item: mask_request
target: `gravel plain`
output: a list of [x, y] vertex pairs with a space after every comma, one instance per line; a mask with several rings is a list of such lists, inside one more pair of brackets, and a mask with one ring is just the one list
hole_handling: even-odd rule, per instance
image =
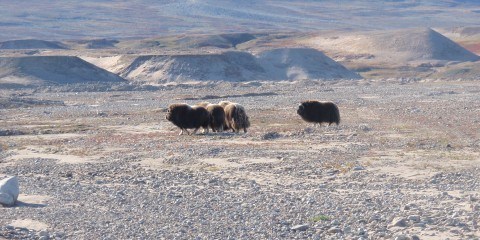
[[[476, 81], [418, 81], [389, 79], [385, 80], [362, 80], [228, 83], [168, 86], [141, 90], [86, 92], [52, 88], [29, 90], [1, 90], [0, 127], [0, 178], [16, 174], [20, 182], [20, 197], [16, 207], [0, 207], [0, 239], [480, 239], [480, 84]], [[179, 130], [165, 119], [165, 109], [170, 103], [181, 102], [192, 104], [202, 101], [216, 102], [230, 100], [244, 105], [253, 125], [247, 134], [217, 133], [178, 136]], [[295, 114], [298, 103], [308, 99], [332, 101], [339, 106], [342, 122], [338, 125], [316, 127], [303, 121]]]

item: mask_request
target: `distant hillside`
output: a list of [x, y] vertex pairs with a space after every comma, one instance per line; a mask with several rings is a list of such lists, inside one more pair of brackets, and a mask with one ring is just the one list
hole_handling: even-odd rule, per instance
[[182, 35], [163, 37], [137, 40], [123, 41], [117, 45], [121, 48], [135, 49], [152, 48], [181, 49], [187, 49], [191, 48], [193, 49], [207, 47], [219, 48], [223, 49], [234, 48], [238, 45], [256, 38], [253, 34], [245, 33], [229, 33], [225, 34], [208, 34], [210, 35], [200, 34]]
[[0, 42], [0, 49], [67, 49], [67, 47], [61, 43], [53, 41], [47, 41], [31, 39], [27, 39], [29, 40], [12, 40], [8, 41]]
[[32, 0], [28, 1], [3, 1], [0, 10], [0, 40], [31, 38], [61, 40], [65, 39], [100, 38], [143, 38], [181, 34], [211, 34], [245, 32], [312, 31], [337, 29], [378, 30], [419, 27], [434, 27], [479, 26], [480, 1], [452, 0], [424, 0], [420, 1], [408, 0], [342, 0], [301, 1], [273, 0], [256, 1], [250, 0], [171, 0], [157, 1], [147, 0], [125, 1], [100, 1], [96, 0], [70, 1], [50, 1], [46, 5], [44, 0]]
[[88, 40], [78, 40], [68, 41], [69, 45], [71, 45], [75, 48], [95, 49], [114, 48], [117, 43], [119, 43], [119, 41], [118, 40], [104, 39], [90, 39]]
[[366, 56], [373, 61], [391, 62], [396, 64], [402, 62], [425, 60], [464, 61], [477, 61], [480, 57], [462, 47], [446, 37], [431, 29], [407, 29], [405, 30], [387, 31], [362, 33], [340, 34], [336, 36], [326, 36], [315, 37], [306, 41], [307, 44], [314, 46], [319, 49], [325, 50], [336, 56], [340, 59], [347, 60], [351, 59], [355, 60], [355, 56]]
[[439, 30], [442, 34], [460, 44], [461, 46], [478, 55], [480, 55], [480, 27], [455, 27], [457, 28], [449, 29], [439, 29]]
[[38, 86], [55, 85], [71, 83], [96, 82], [125, 82], [125, 80], [118, 76], [85, 61], [77, 57], [65, 56], [31, 56], [27, 57], [0, 57], [0, 85], [23, 86]]
[[86, 60], [98, 66], [118, 74], [126, 79], [136, 82], [153, 83], [180, 82], [222, 80], [226, 81], [277, 80], [320, 79], [360, 79], [359, 75], [342, 66], [315, 49], [301, 48], [267, 50], [255, 56], [246, 52], [232, 51], [216, 54], [193, 54], [175, 55], [123, 56], [101, 57], [103, 58], [82, 57]]

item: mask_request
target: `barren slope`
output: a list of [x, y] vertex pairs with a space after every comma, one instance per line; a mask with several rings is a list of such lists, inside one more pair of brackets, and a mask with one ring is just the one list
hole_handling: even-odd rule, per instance
[[4, 57], [0, 58], [0, 85], [27, 86], [47, 85], [58, 84], [90, 82], [123, 82], [125, 80], [118, 76], [85, 61], [77, 57], [65, 56], [36, 56], [34, 57]]
[[12, 40], [0, 42], [0, 49], [66, 49], [66, 46], [59, 42], [52, 41], [48, 41], [32, 39], [28, 39], [24, 40]]
[[377, 62], [386, 62], [394, 64], [422, 60], [467, 61], [474, 61], [480, 59], [480, 57], [470, 52], [444, 36], [431, 29], [406, 29], [404, 30], [358, 33], [352, 34], [339, 34], [335, 36], [323, 36], [307, 39], [305, 43], [335, 54], [339, 60], [343, 60], [366, 59]]

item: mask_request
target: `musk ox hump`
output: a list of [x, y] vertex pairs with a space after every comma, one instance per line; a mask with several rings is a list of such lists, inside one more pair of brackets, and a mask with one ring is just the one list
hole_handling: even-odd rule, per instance
[[205, 102], [200, 102], [196, 104], [196, 106], [200, 106], [205, 108], [210, 104], [212, 103], [208, 102], [204, 101]]
[[229, 101], [220, 101], [218, 104], [224, 108], [229, 104], [233, 103]]

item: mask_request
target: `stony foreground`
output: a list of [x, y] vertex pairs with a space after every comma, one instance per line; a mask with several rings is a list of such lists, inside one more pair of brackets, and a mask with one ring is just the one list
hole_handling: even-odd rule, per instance
[[[37, 91], [25, 90], [15, 92], [3, 91], [0, 113], [0, 179], [16, 174], [20, 182], [20, 197], [16, 206], [0, 208], [0, 239], [236, 239], [480, 239], [480, 199], [480, 83], [467, 81], [438, 82], [362, 81], [308, 81], [277, 83], [254, 82], [243, 84], [220, 83], [216, 85], [165, 87], [152, 91], [76, 92]], [[217, 133], [178, 136], [179, 130], [164, 119], [166, 106], [175, 102], [196, 103], [202, 101], [218, 102], [222, 100], [236, 101], [245, 106], [253, 124], [247, 134]], [[305, 99], [329, 100], [339, 105], [342, 121], [339, 126], [315, 127], [302, 121], [296, 114], [296, 106]]]

